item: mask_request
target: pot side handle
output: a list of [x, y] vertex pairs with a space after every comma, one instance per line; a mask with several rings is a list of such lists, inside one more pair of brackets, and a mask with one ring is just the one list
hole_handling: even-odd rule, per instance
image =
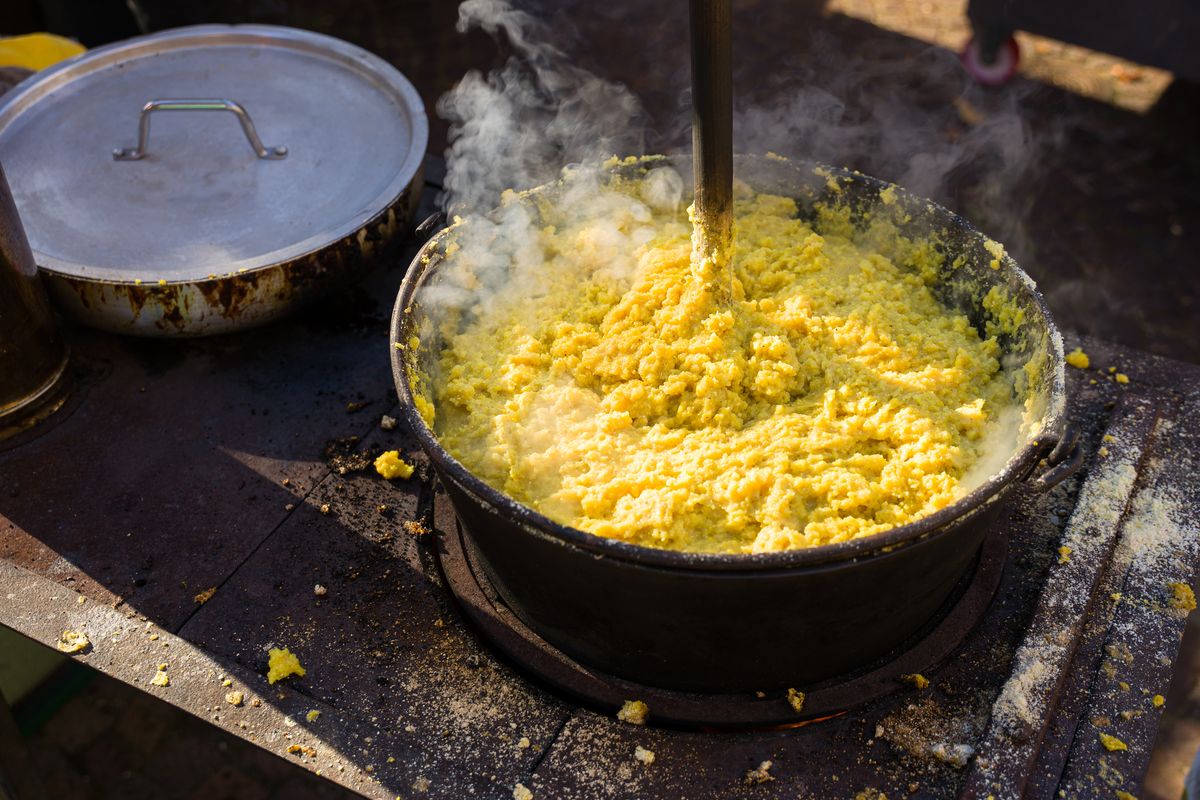
[[1039, 491], [1048, 491], [1062, 482], [1076, 472], [1083, 463], [1084, 452], [1079, 442], [1080, 432], [1077, 426], [1072, 423], [1066, 423], [1049, 453], [1045, 458], [1045, 469], [1033, 481], [1033, 487]]

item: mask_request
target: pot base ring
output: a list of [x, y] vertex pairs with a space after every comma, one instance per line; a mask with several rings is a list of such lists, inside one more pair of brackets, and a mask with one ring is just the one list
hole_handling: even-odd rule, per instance
[[445, 495], [438, 495], [435, 511], [439, 542], [436, 551], [446, 583], [463, 613], [479, 634], [515, 668], [538, 683], [610, 715], [627, 700], [642, 700], [650, 709], [650, 723], [693, 728], [752, 729], [797, 727], [840, 715], [851, 708], [902, 689], [912, 690], [902, 677], [924, 671], [948, 656], [976, 625], [989, 606], [1001, 579], [1008, 548], [1002, 525], [994, 526], [986, 537], [977, 560], [936, 615], [923, 629], [882, 659], [854, 673], [810, 687], [796, 686], [806, 694], [801, 712], [794, 711], [784, 692], [720, 694], [687, 693], [640, 684], [595, 670], [572, 659], [538, 636], [503, 603], [480, 567], [470, 540], [464, 535]]

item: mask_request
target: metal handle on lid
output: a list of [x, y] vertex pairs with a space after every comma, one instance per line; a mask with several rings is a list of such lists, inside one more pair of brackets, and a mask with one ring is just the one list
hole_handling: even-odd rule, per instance
[[131, 161], [140, 160], [145, 157], [148, 143], [151, 111], [231, 111], [237, 118], [247, 139], [258, 158], [276, 160], [286, 157], [288, 151], [286, 146], [265, 147], [257, 134], [254, 124], [246, 110], [237, 102], [226, 99], [156, 99], [148, 102], [142, 107], [139, 118], [138, 141], [136, 148], [118, 148], [113, 150], [113, 159], [123, 161]]

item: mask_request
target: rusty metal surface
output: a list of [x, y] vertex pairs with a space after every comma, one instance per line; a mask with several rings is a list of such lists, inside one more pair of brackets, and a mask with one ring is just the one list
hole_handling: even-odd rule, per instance
[[[364, 288], [335, 297], [317, 313], [248, 334], [199, 341], [136, 342], [81, 330], [72, 337], [83, 390], [58, 423], [0, 454], [0, 622], [50, 647], [64, 629], [84, 629], [93, 643], [78, 659], [369, 797], [508, 798], [519, 781], [541, 798], [851, 797], [871, 789], [895, 797], [949, 797], [987, 784], [985, 758], [1016, 744], [992, 728], [992, 707], [1003, 686], [1022, 676], [1011, 663], [1016, 650], [1064, 630], [1075, 655], [1043, 663], [1053, 682], [1027, 685], [1046, 700], [1036, 758], [1023, 758], [994, 797], [1052, 797], [1060, 787], [1087, 797], [1119, 772], [1122, 787], [1134, 793], [1149, 756], [1160, 711], [1147, 699], [1165, 692], [1185, 615], [1163, 605], [1166, 582], [1190, 583], [1194, 567], [1197, 518], [1194, 479], [1200, 433], [1200, 369], [1085, 339], [1097, 370], [1068, 372], [1089, 458], [1084, 473], [1047, 495], [1022, 494], [1004, 524], [1011, 545], [997, 596], [979, 627], [941, 663], [925, 671], [930, 687], [897, 686], [895, 692], [839, 716], [795, 729], [722, 733], [629, 725], [556, 696], [481, 644], [451, 599], [437, 568], [429, 470], [406, 431], [379, 429], [380, 415], [394, 411], [385, 350], [387, 308], [401, 277], [399, 265], [370, 276]], [[1089, 493], [1112, 497], [1119, 510], [1095, 531], [1112, 545], [1111, 555], [1058, 562], [1062, 539], [1090, 529], [1075, 500]], [[325, 454], [331, 439], [330, 455], [396, 449], [419, 465], [413, 480], [385, 482], [368, 469], [339, 474]], [[308, 674], [270, 686], [264, 676], [266, 647], [288, 646], [301, 657]], [[1152, 562], [1144, 559], [1148, 501], [1175, 497]], [[1136, 462], [1135, 480], [1113, 485], [1098, 463]], [[1100, 731], [1121, 737], [1127, 751], [1098, 751]], [[769, 760], [771, 782], [749, 785], [746, 772]], [[167, 688], [146, 683], [164, 661], [172, 680]], [[638, 745], [656, 753], [653, 765], [634, 760]], [[234, 687], [246, 694], [241, 708], [223, 700]], [[1119, 386], [1106, 370], [1112, 364], [1131, 377]], [[212, 587], [217, 591], [202, 605], [194, 596]], [[1127, 664], [1121, 644], [1140, 654]]]

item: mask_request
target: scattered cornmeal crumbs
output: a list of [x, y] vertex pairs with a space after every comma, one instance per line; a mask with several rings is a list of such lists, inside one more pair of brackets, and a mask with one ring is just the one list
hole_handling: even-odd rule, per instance
[[1087, 354], [1082, 351], [1082, 349], [1077, 347], [1066, 356], [1066, 362], [1072, 366], [1081, 369], [1087, 369], [1090, 364], [1090, 360]]
[[1168, 605], [1172, 608], [1188, 611], [1198, 608], [1195, 595], [1192, 589], [1188, 584], [1176, 582], [1167, 583], [1167, 588], [1172, 592], [1168, 600]]
[[655, 756], [654, 752], [639, 745], [635, 749], [634, 755], [635, 759], [643, 764], [648, 765], [652, 764], [655, 760]]
[[1099, 733], [1099, 740], [1106, 750], [1111, 751], [1123, 751], [1128, 750], [1128, 746], [1120, 739], [1107, 733]]
[[231, 691], [224, 696], [227, 703], [236, 707], [241, 707], [244, 701], [244, 694], [240, 691]]
[[1115, 373], [1115, 381], [1120, 384], [1129, 384], [1129, 379], [1127, 375], [1123, 373]]
[[414, 520], [407, 520], [402, 523], [402, 527], [410, 536], [419, 537], [430, 534], [431, 530], [421, 523]]
[[320, 711], [315, 709], [307, 712], [306, 717], [306, 721], [310, 723], [314, 722], [320, 717], [321, 713]]
[[1155, 694], [1152, 699], [1152, 705], [1157, 708], [1163, 707], [1165, 703], [1165, 699], [1163, 695], [1159, 694]]
[[56, 648], [61, 652], [70, 654], [82, 652], [89, 648], [91, 644], [86, 634], [80, 631], [65, 630], [60, 636], [59, 640], [56, 644]]
[[210, 600], [215, 594], [217, 588], [213, 586], [199, 593], [194, 596], [194, 601], [199, 604], [203, 604]]
[[793, 688], [787, 689], [787, 701], [796, 713], [802, 712], [806, 696], [803, 692], [800, 692]]
[[306, 673], [297, 656], [287, 648], [271, 648], [269, 652], [268, 672], [267, 676], [269, 685], [292, 675], [303, 677]]
[[617, 719], [624, 722], [637, 725], [644, 725], [648, 717], [649, 711], [648, 706], [643, 701], [637, 700], [631, 700], [624, 703], [622, 707], [617, 713]]
[[514, 787], [512, 795], [514, 800], [533, 800], [534, 796], [531, 790], [526, 787], [521, 783], [517, 783]]
[[926, 677], [919, 673], [901, 675], [901, 680], [902, 680], [908, 683], [918, 690], [923, 690], [929, 686], [929, 681]]
[[389, 481], [399, 478], [406, 479], [412, 476], [414, 470], [413, 466], [405, 462], [401, 458], [397, 450], [383, 452], [374, 462], [374, 466], [378, 474]]
[[762, 761], [758, 767], [747, 771], [744, 777], [744, 782], [748, 785], [762, 784], [774, 780], [769, 771], [772, 766], [772, 761]]
[[1058, 560], [1058, 564], [1067, 564], [1070, 560], [1070, 554], [1072, 553], [1072, 549], [1068, 546], [1063, 545], [1058, 550], [1059, 555]]
[[520, 749], [528, 749], [531, 745], [531, 741], [526, 737], [522, 737], [518, 742], [516, 746]]
[[170, 682], [168, 674], [165, 671], [159, 670], [155, 674], [150, 680], [151, 684], [156, 686], [163, 687], [169, 686]]
[[1115, 794], [1117, 800], [1139, 800], [1136, 796], [1128, 792], [1122, 790], [1118, 790]]

